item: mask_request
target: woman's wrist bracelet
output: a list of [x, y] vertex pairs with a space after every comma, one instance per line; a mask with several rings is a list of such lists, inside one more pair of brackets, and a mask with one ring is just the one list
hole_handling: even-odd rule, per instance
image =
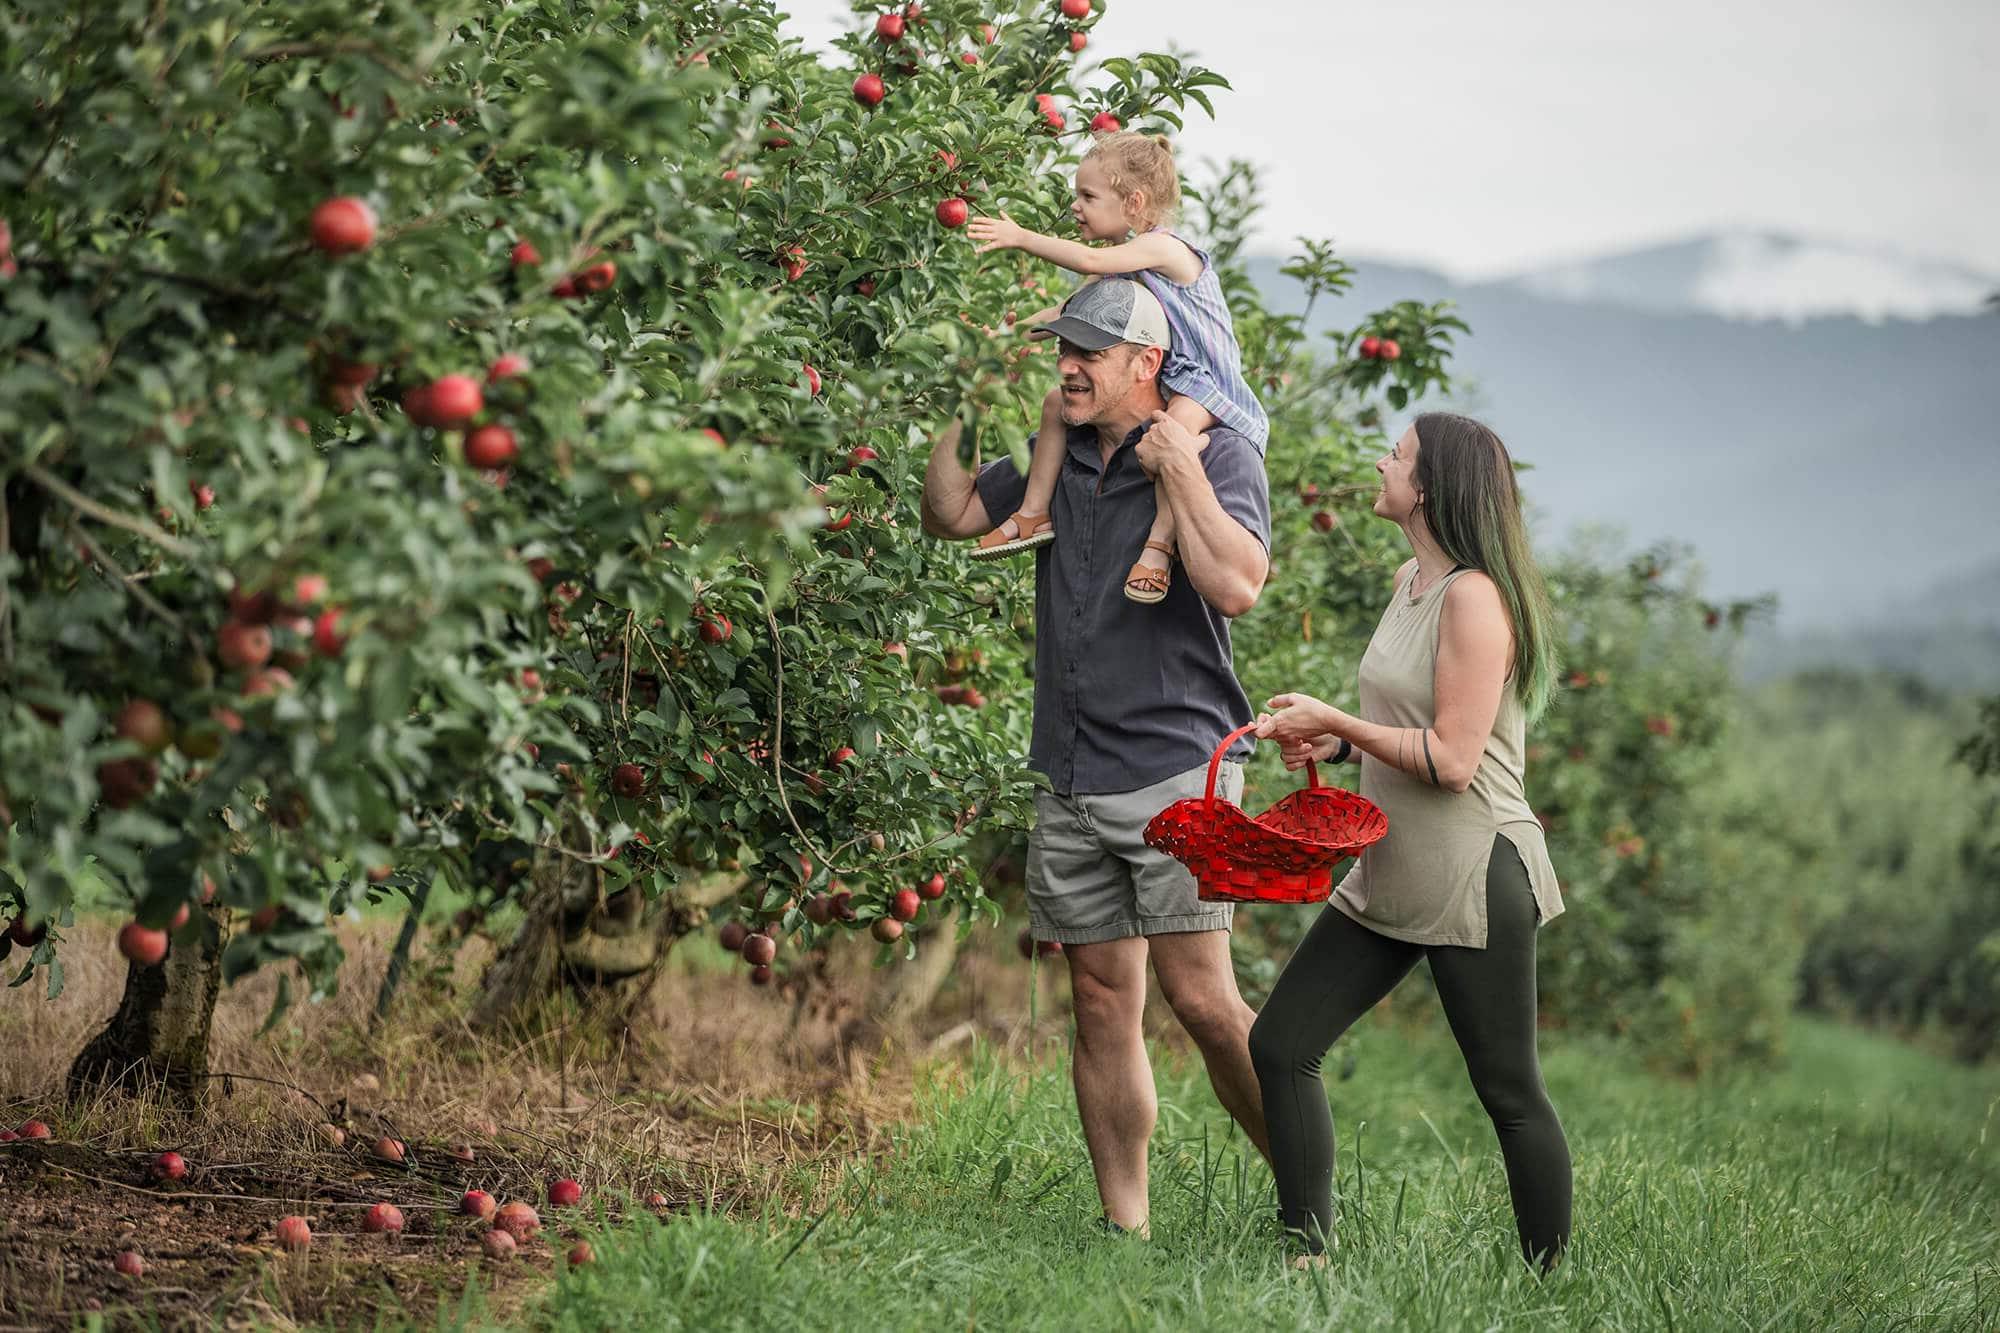
[[1353, 752], [1353, 746], [1347, 739], [1342, 738], [1338, 749], [1330, 758], [1329, 762], [1337, 764], [1346, 762], [1348, 758]]

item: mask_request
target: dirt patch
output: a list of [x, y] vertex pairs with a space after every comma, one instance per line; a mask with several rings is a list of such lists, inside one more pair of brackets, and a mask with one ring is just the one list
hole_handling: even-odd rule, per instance
[[[349, 955], [336, 997], [300, 1006], [260, 1037], [276, 978], [258, 977], [225, 991], [217, 1008], [210, 1094], [200, 1116], [185, 1116], [161, 1100], [107, 1093], [73, 1106], [60, 1101], [67, 1061], [116, 1007], [125, 976], [106, 923], [85, 923], [67, 933], [68, 988], [54, 1003], [20, 989], [0, 1005], [0, 1127], [39, 1117], [53, 1128], [51, 1141], [0, 1144], [0, 1329], [61, 1327], [100, 1309], [113, 1327], [134, 1316], [168, 1328], [426, 1323], [477, 1280], [488, 1320], [533, 1300], [577, 1229], [656, 1205], [666, 1212], [778, 1208], [797, 1215], [824, 1203], [848, 1160], [888, 1149], [893, 1130], [912, 1116], [919, 1065], [975, 1036], [1014, 1049], [1064, 1039], [1057, 969], [1046, 968], [1031, 1030], [1026, 969], [992, 938], [960, 960], [949, 989], [908, 1029], [858, 1049], [843, 1033], [878, 977], [872, 945], [836, 951], [824, 966], [797, 967], [788, 986], [759, 989], [706, 939], [685, 940], [635, 1021], [614, 1028], [573, 1005], [557, 1005], [536, 1028], [499, 1038], [477, 1036], [458, 1019], [491, 948], [487, 942], [418, 962], [387, 1022], [371, 1028], [365, 1012], [386, 962], [394, 924], [373, 922], [342, 933]], [[456, 1214], [465, 1188], [534, 1204], [548, 1229], [504, 1264], [482, 1258], [477, 1223]], [[308, 1218], [316, 1239], [304, 1255], [281, 1251], [273, 1228], [289, 1213]], [[375, 1202], [395, 1203], [406, 1219], [399, 1238], [362, 1233], [362, 1214]], [[565, 1175], [584, 1185], [584, 1205], [566, 1214], [547, 1206], [547, 1183]], [[149, 1177], [149, 1162], [168, 1149], [187, 1159], [187, 1179], [163, 1185]], [[372, 1152], [382, 1135], [406, 1144], [405, 1162], [392, 1166]], [[142, 1255], [147, 1272], [134, 1280], [112, 1266], [126, 1249]]]

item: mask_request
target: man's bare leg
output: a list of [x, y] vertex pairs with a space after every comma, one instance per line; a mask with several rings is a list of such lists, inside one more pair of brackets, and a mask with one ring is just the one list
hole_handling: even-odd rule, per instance
[[1143, 1039], [1142, 1016], [1146, 992], [1147, 940], [1133, 937], [1096, 943], [1064, 945], [1064, 955], [1069, 961], [1076, 1032], [1072, 1061], [1077, 1103], [1104, 1211], [1114, 1224], [1144, 1234], [1148, 1219], [1147, 1147], [1157, 1116], [1157, 1096]]
[[1259, 1083], [1249, 1054], [1249, 1031], [1257, 1015], [1240, 996], [1230, 959], [1228, 930], [1151, 935], [1147, 940], [1162, 992], [1177, 1018], [1200, 1049], [1217, 1098], [1268, 1162], [1269, 1154]]

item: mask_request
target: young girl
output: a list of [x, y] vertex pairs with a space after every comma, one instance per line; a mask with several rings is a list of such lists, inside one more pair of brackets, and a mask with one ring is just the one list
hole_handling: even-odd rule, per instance
[[[1085, 244], [1029, 232], [1007, 217], [974, 219], [967, 229], [980, 251], [1020, 249], [1087, 277], [1122, 276], [1140, 281], [1158, 298], [1168, 318], [1173, 343], [1158, 377], [1171, 417], [1197, 435], [1220, 423], [1246, 436], [1261, 453], [1268, 442], [1269, 420], [1244, 379], [1230, 313], [1209, 256], [1166, 227], [1179, 202], [1179, 182], [1171, 149], [1165, 137], [1122, 131], [1100, 137], [1077, 169], [1072, 213]], [[1066, 446], [1059, 387], [1047, 395], [1021, 509], [980, 541], [971, 558], [994, 559], [1045, 544], [1056, 537], [1048, 515]], [[1163, 486], [1156, 486], [1157, 518], [1127, 578], [1124, 595], [1139, 603], [1157, 603], [1167, 595], [1174, 544], [1174, 518]], [[1053, 307], [1025, 321], [1030, 327], [1057, 317]], [[1092, 241], [1115, 241], [1095, 248]]]

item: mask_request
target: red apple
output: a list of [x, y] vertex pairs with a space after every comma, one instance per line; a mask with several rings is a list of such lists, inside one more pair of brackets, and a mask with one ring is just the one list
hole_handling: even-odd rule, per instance
[[947, 884], [945, 876], [941, 873], [934, 873], [918, 887], [917, 892], [922, 898], [935, 901], [942, 898], [946, 892]]
[[1337, 518], [1331, 511], [1320, 510], [1313, 513], [1310, 520], [1312, 527], [1316, 530], [1323, 533], [1330, 533], [1337, 525]]
[[803, 363], [803, 368], [806, 379], [808, 391], [810, 395], [816, 396], [821, 392], [822, 382], [819, 372], [809, 363]]
[[891, 943], [900, 939], [904, 932], [903, 922], [890, 917], [880, 917], [871, 924], [871, 933], [876, 940], [885, 943]]
[[247, 624], [237, 620], [224, 622], [217, 634], [217, 655], [226, 667], [234, 669], [252, 669], [263, 665], [269, 660], [272, 650], [272, 637], [268, 626], [260, 624]]
[[143, 699], [135, 699], [124, 705], [115, 717], [113, 730], [122, 738], [133, 741], [149, 753], [158, 754], [171, 744], [171, 731], [166, 716], [156, 703]]
[[936, 205], [935, 215], [939, 223], [947, 228], [956, 229], [964, 226], [969, 216], [969, 207], [965, 199], [956, 196], [943, 199]]
[[531, 242], [523, 240], [517, 242], [512, 248], [509, 256], [514, 267], [529, 266], [538, 266], [543, 260], [537, 249]]
[[1372, 335], [1362, 337], [1358, 347], [1359, 355], [1365, 359], [1373, 359], [1377, 357], [1381, 348], [1382, 341], [1379, 337]]
[[314, 246], [328, 255], [342, 255], [366, 250], [372, 244], [376, 234], [377, 220], [373, 211], [366, 202], [354, 196], [343, 196], [327, 200], [315, 208], [310, 219], [311, 240]]
[[185, 1179], [188, 1171], [183, 1157], [178, 1153], [169, 1151], [159, 1154], [149, 1165], [149, 1174], [155, 1179], [165, 1181], [179, 1181]]
[[804, 904], [802, 910], [807, 920], [818, 926], [825, 926], [831, 922], [833, 914], [830, 898], [825, 894], [813, 894]]
[[490, 386], [506, 379], [524, 374], [530, 367], [524, 356], [514, 353], [506, 353], [495, 360], [489, 369], [486, 382]]
[[856, 753], [851, 747], [841, 746], [829, 758], [829, 767], [836, 767], [855, 757]]
[[921, 899], [917, 889], [905, 888], [897, 891], [892, 895], [889, 906], [889, 915], [898, 921], [905, 922], [914, 921], [920, 909]]
[[489, 1259], [500, 1261], [511, 1259], [517, 1250], [517, 1244], [513, 1235], [506, 1230], [494, 1229], [483, 1234], [481, 1238], [482, 1249]]
[[337, 1148], [344, 1146], [346, 1139], [346, 1134], [343, 1129], [330, 1123], [322, 1123], [316, 1127], [316, 1132], [331, 1146]]
[[907, 664], [908, 658], [908, 650], [906, 645], [900, 642], [891, 641], [884, 643], [882, 650], [884, 655], [895, 656]]
[[548, 1198], [551, 1206], [561, 1208], [574, 1207], [581, 1201], [583, 1192], [579, 1183], [572, 1178], [561, 1178], [552, 1182], [548, 1188]]
[[541, 1222], [535, 1209], [524, 1202], [514, 1201], [502, 1205], [494, 1215], [493, 1226], [519, 1240], [530, 1238], [541, 1229]]
[[425, 403], [429, 419], [425, 424], [441, 427], [462, 426], [480, 413], [484, 406], [482, 388], [478, 380], [466, 375], [454, 374], [441, 377], [427, 387]]
[[1391, 361], [1396, 360], [1400, 357], [1400, 346], [1394, 339], [1383, 338], [1379, 346], [1379, 355], [1382, 359]]
[[185, 926], [190, 916], [190, 906], [184, 902], [177, 906], [175, 913], [171, 919], [167, 930], [176, 932]]
[[293, 1251], [302, 1251], [311, 1245], [312, 1235], [308, 1222], [302, 1217], [294, 1215], [281, 1218], [275, 1228], [278, 1243], [282, 1248]]
[[579, 1240], [568, 1250], [567, 1261], [570, 1267], [582, 1266], [594, 1262], [594, 1251], [588, 1241]]
[[379, 371], [379, 364], [352, 362], [338, 356], [331, 356], [327, 363], [327, 376], [332, 383], [343, 386], [360, 387], [367, 385]]
[[777, 952], [776, 942], [769, 935], [754, 933], [747, 936], [740, 950], [742, 957], [753, 966], [767, 965], [774, 960]]
[[873, 278], [865, 278], [858, 281], [855, 285], [856, 292], [863, 297], [872, 297], [878, 286]]
[[752, 985], [761, 987], [770, 985], [774, 976], [772, 968], [768, 965], [761, 964], [750, 968], [749, 979]]
[[483, 1220], [492, 1217], [496, 1208], [496, 1202], [490, 1194], [482, 1190], [474, 1189], [466, 1191], [462, 1196], [459, 1205], [459, 1214]]
[[405, 1145], [400, 1141], [388, 1136], [381, 1136], [375, 1143], [374, 1152], [377, 1157], [387, 1162], [400, 1164], [404, 1162], [406, 1153]]
[[629, 798], [637, 797], [644, 792], [646, 785], [646, 776], [644, 771], [638, 764], [624, 763], [614, 767], [611, 774], [611, 786], [618, 795]]
[[490, 424], [469, 432], [464, 441], [464, 454], [468, 464], [483, 469], [499, 468], [514, 458], [519, 453], [515, 435], [507, 426]]
[[368, 1209], [364, 1215], [361, 1226], [362, 1232], [372, 1234], [400, 1234], [404, 1227], [404, 1218], [399, 1208], [387, 1202], [377, 1202]]
[[750, 932], [742, 922], [732, 920], [724, 923], [718, 933], [718, 941], [725, 950], [734, 953], [740, 953]]
[[124, 1276], [136, 1278], [145, 1276], [146, 1266], [143, 1259], [137, 1252], [128, 1250], [119, 1253], [114, 1260], [114, 1270]]
[[1087, 46], [1088, 40], [1087, 34], [1082, 31], [1072, 31], [1069, 40], [1070, 47], [1073, 52], [1081, 52]]
[[312, 640], [314, 649], [322, 656], [330, 658], [341, 656], [347, 638], [338, 631], [343, 611], [336, 607], [322, 611], [313, 624]]
[[1080, 20], [1088, 17], [1091, 12], [1091, 0], [1061, 0], [1061, 11], [1064, 17], [1073, 20]]
[[870, 73], [860, 76], [854, 83], [852, 89], [854, 98], [865, 107], [875, 107], [885, 99], [887, 89], [879, 75]]
[[713, 616], [703, 615], [701, 619], [699, 633], [703, 641], [712, 644], [719, 644], [728, 640], [733, 632], [733, 626], [726, 616]]
[[191, 481], [188, 486], [197, 511], [207, 511], [215, 502], [216, 494], [212, 487]]
[[850, 451], [844, 471], [851, 472], [862, 466], [879, 458], [878, 452], [866, 444], [857, 446]]
[[784, 272], [787, 281], [797, 281], [803, 274], [808, 266], [803, 247], [795, 245], [789, 248], [777, 262]]
[[49, 1140], [52, 1136], [50, 1128], [43, 1122], [38, 1119], [29, 1119], [20, 1125], [17, 1132], [20, 1139], [25, 1140]]
[[268, 933], [277, 923], [281, 914], [281, 906], [273, 904], [262, 907], [251, 914], [248, 920], [248, 931], [257, 934]]
[[883, 42], [892, 43], [901, 39], [904, 34], [905, 20], [898, 14], [891, 13], [878, 16], [874, 29], [876, 37]]
[[670, 1201], [667, 1196], [660, 1192], [656, 1191], [648, 1194], [645, 1201], [648, 1207], [655, 1209], [664, 1209], [670, 1206]]
[[1122, 128], [1122, 124], [1118, 117], [1107, 111], [1102, 111], [1094, 115], [1088, 126], [1093, 132], [1112, 133], [1118, 132]]
[[272, 666], [246, 673], [241, 686], [242, 695], [249, 698], [263, 697], [279, 693], [291, 688], [296, 682], [291, 674], [282, 667]]
[[960, 62], [969, 67], [976, 67], [979, 63], [978, 58], [973, 52], [964, 52], [959, 55]]
[[146, 928], [133, 921], [120, 929], [117, 939], [118, 950], [129, 960], [141, 966], [155, 966], [165, 957], [167, 950], [167, 937], [165, 931]]

